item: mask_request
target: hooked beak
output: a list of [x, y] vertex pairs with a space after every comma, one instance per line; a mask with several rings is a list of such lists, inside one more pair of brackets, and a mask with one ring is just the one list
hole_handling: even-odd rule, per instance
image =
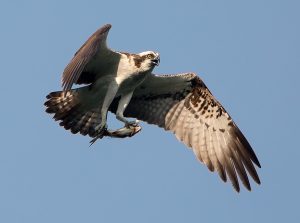
[[152, 64], [156, 66], [159, 66], [160, 61], [160, 57], [158, 55], [155, 59], [151, 60]]

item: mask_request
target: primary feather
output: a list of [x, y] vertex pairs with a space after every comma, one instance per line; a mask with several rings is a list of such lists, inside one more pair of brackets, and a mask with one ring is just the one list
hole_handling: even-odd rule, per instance
[[[248, 174], [253, 178], [256, 183], [261, 184], [254, 165], [261, 167], [259, 162], [249, 143], [222, 105], [218, 102], [200, 78], [195, 73], [189, 73], [170, 75], [156, 75], [151, 72], [159, 62], [159, 53], [148, 51], [137, 54], [113, 51], [107, 47], [106, 38], [111, 27], [108, 23], [94, 33], [75, 54], [73, 58], [64, 70], [62, 80], [63, 91], [50, 93], [45, 103], [47, 113], [54, 113], [54, 119], [60, 121], [60, 124], [73, 133], [79, 133], [93, 137], [97, 137], [99, 126], [103, 127], [106, 122], [107, 111], [109, 110], [117, 114], [117, 118], [128, 125], [130, 123], [124, 116], [138, 119], [158, 126], [174, 133], [176, 138], [192, 149], [198, 160], [204, 163], [210, 171], [216, 171], [224, 182], [229, 178], [234, 188], [238, 191], [240, 190], [238, 177], [248, 190], [251, 190]], [[89, 84], [87, 86], [71, 90], [72, 84]]]

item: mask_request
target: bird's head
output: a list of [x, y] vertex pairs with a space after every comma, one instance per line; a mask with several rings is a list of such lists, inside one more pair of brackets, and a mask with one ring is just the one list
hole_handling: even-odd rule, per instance
[[160, 58], [159, 53], [151, 51], [147, 51], [138, 54], [138, 62], [140, 62], [140, 67], [144, 70], [150, 70], [154, 68], [154, 67], [159, 65], [160, 61]]

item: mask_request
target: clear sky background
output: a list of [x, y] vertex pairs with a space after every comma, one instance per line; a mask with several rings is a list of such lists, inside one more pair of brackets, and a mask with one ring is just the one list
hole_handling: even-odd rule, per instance
[[[25, 1], [2, 0], [0, 4], [0, 45], [1, 77], [0, 98], [1, 102], [0, 183], [0, 222], [10, 223], [111, 222], [179, 222], [296, 222], [300, 217], [300, 184], [299, 165], [300, 147], [298, 142], [300, 135], [299, 95], [300, 65], [300, 1], [253, 0], [249, 1], [163, 1], [159, 0], [143, 1], [92, 1], [29, 0]], [[234, 191], [230, 183], [223, 184], [217, 174], [210, 173], [205, 166], [198, 162], [191, 150], [187, 149], [170, 133], [144, 123], [142, 132], [130, 139], [103, 139], [89, 149], [89, 138], [72, 134], [60, 127], [44, 110], [45, 96], [51, 91], [60, 90], [61, 73], [78, 48], [94, 31], [105, 23], [113, 24], [109, 37], [109, 46], [114, 49], [132, 52], [155, 50], [161, 53], [161, 65], [155, 69], [155, 73], [175, 73], [193, 71], [199, 75], [232, 116], [252, 145], [262, 165], [258, 172], [263, 183], [259, 187], [251, 180], [253, 191], [249, 192], [242, 188], [240, 195]], [[110, 126], [117, 127], [122, 125], [110, 116]]]

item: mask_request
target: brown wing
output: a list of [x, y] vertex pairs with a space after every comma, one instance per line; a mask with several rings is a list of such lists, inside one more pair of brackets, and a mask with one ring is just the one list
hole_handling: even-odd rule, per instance
[[[81, 47], [75, 54], [71, 61], [69, 63], [64, 70], [62, 77], [62, 84], [63, 90], [70, 90], [74, 83], [88, 83], [94, 80], [95, 76], [94, 70], [96, 70], [94, 66], [90, 71], [88, 68], [90, 64], [93, 60], [101, 60], [101, 57], [110, 56], [116, 55], [116, 53], [107, 48], [106, 39], [107, 39], [107, 35], [112, 25], [108, 24], [102, 27], [95, 32]], [[84, 75], [84, 78], [79, 76]], [[97, 63], [100, 64], [102, 63]]]
[[[223, 181], [226, 181], [228, 176], [236, 190], [240, 190], [237, 175], [247, 189], [251, 190], [250, 184], [247, 175], [247, 171], [258, 184], [261, 184], [253, 163], [260, 167], [259, 161], [247, 140], [222, 106], [214, 97], [199, 77], [192, 73], [186, 74], [157, 76], [153, 75], [146, 80], [141, 87], [136, 90], [130, 103], [125, 111], [125, 116], [132, 117], [145, 121], [151, 124], [155, 124], [165, 129], [173, 132], [179, 140], [184, 142], [185, 145], [192, 148], [197, 158], [207, 166], [210, 171], [217, 171]], [[116, 110], [112, 107], [112, 111]]]

